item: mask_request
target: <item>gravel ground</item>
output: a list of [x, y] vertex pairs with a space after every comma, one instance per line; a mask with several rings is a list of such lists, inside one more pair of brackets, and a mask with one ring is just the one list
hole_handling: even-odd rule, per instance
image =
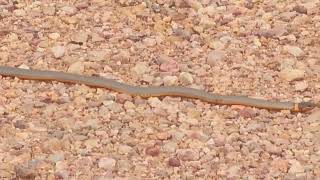
[[[44, 1], [18, 0], [0, 0], [0, 65], [69, 72], [90, 75], [98, 75], [139, 86], [177, 85], [202, 89], [213, 93], [243, 95], [268, 99], [297, 101], [320, 101], [320, 5], [318, 0], [291, 0], [279, 1], [237, 0], [233, 1], [221, 0], [124, 0]], [[0, 83], [0, 178], [7, 179], [181, 179], [308, 179], [320, 179], [320, 109], [315, 109], [309, 113], [272, 112], [267, 110], [238, 106], [220, 106], [190, 99], [168, 97], [143, 99], [107, 90], [54, 82], [41, 82], [2, 77]]]

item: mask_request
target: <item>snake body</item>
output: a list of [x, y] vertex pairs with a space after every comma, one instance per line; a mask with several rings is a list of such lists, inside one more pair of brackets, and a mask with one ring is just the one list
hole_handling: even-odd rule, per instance
[[203, 101], [215, 104], [226, 105], [241, 105], [267, 109], [272, 110], [288, 110], [298, 112], [305, 111], [316, 107], [316, 104], [309, 102], [296, 103], [292, 102], [278, 102], [259, 99], [252, 98], [243, 96], [237, 96], [217, 95], [213, 94], [200, 90], [191, 88], [183, 87], [168, 86], [152, 87], [141, 87], [133, 86], [110, 79], [94, 76], [89, 76], [74, 74], [62, 72], [52, 71], [34, 70], [18, 68], [14, 67], [0, 66], [0, 75], [5, 76], [13, 77], [17, 77], [21, 79], [33, 80], [50, 81], [56, 81], [69, 83], [73, 83], [84, 84], [88, 86], [103, 88], [119, 92], [128, 94], [134, 96], [149, 97], [172, 96], [184, 97], [188, 98], [199, 99]]

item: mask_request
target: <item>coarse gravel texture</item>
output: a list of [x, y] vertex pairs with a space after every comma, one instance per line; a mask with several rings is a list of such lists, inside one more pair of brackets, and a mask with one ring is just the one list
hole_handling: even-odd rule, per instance
[[[243, 95], [266, 99], [300, 101], [320, 101], [320, 4], [318, 0], [292, 0], [278, 1], [236, 0], [232, 1], [222, 0], [82, 0], [60, 1], [0, 0], [0, 65], [15, 66], [26, 68], [60, 71], [91, 75], [98, 75], [139, 86], [177, 85], [202, 89], [213, 93]], [[9, 179], [140, 179], [320, 179], [320, 109], [315, 109], [308, 113], [291, 113], [287, 111], [274, 112], [263, 109], [238, 106], [220, 106], [195, 100], [173, 97], [143, 99], [107, 90], [88, 87], [84, 85], [34, 81], [3, 77], [0, 80], [0, 178]]]

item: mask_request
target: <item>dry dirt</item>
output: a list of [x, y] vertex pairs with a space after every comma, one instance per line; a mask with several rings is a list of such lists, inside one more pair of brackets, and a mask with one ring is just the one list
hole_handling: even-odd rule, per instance
[[[202, 89], [212, 93], [242, 95], [284, 101], [320, 101], [320, 5], [318, 0], [280, 1], [237, 0], [233, 1], [221, 0], [106, 0], [62, 1], [0, 0], [0, 65], [69, 72], [90, 75], [98, 75], [139, 86], [177, 85]], [[42, 82], [2, 77], [0, 83], [0, 178], [8, 179], [150, 179], [320, 179], [320, 110], [315, 109], [308, 113], [277, 112], [241, 106], [221, 106], [190, 99], [168, 97], [143, 99], [112, 91], [84, 86], [54, 82]]]

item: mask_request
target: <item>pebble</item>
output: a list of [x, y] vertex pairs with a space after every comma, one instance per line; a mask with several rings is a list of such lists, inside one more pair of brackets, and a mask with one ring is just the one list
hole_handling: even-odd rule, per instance
[[83, 74], [84, 70], [85, 66], [84, 68], [84, 63], [82, 61], [78, 61], [73, 63], [69, 66], [68, 71], [70, 73], [79, 74]]
[[158, 146], [150, 146], [152, 147], [147, 147], [145, 151], [146, 154], [152, 156], [158, 156], [160, 153], [160, 147]]
[[51, 50], [53, 54], [54, 57], [58, 59], [59, 58], [63, 57], [65, 55], [66, 49], [64, 46], [57, 45], [57, 46], [52, 47]]
[[236, 165], [229, 167], [226, 171], [228, 179], [229, 178], [235, 178], [240, 176], [239, 172], [241, 169], [242, 168], [238, 165]]
[[308, 0], [307, 2], [302, 4], [302, 6], [303, 6], [307, 9], [307, 13], [309, 16], [318, 12], [319, 12], [318, 4], [316, 0], [313, 0], [309, 2]]
[[[220, 52], [225, 53], [225, 52], [221, 50], [225, 47], [225, 44], [218, 40], [214, 40], [209, 42], [209, 47], [216, 50], [211, 51], [208, 55], [207, 60], [208, 61], [209, 61], [208, 59], [211, 54], [214, 58], [216, 58], [215, 55], [215, 51], [218, 51], [218, 53]], [[216, 63], [215, 61], [214, 63]]]
[[313, 112], [305, 119], [309, 122], [320, 122], [320, 110], [317, 110]]
[[186, 118], [182, 121], [184, 122], [191, 125], [198, 125], [199, 124], [199, 120], [195, 118], [189, 117]]
[[143, 39], [143, 44], [147, 46], [148, 47], [152, 47], [156, 45], [157, 43], [156, 39], [152, 38], [147, 38]]
[[183, 39], [190, 40], [192, 33], [192, 32], [186, 29], [181, 28], [177, 27], [179, 28], [174, 28], [173, 30], [173, 34], [176, 36], [182, 37]]
[[187, 3], [187, 1], [183, 0], [174, 0], [174, 5], [179, 8], [187, 8], [191, 6], [189, 5], [191, 4]]
[[316, 66], [319, 61], [320, 63], [320, 59], [313, 58], [309, 58], [308, 60], [307, 58], [307, 62], [309, 66]]
[[81, 1], [83, 2], [79, 2], [75, 4], [75, 6], [76, 8], [82, 10], [80, 9], [85, 9], [89, 7], [89, 2], [87, 1]]
[[61, 141], [59, 139], [55, 138], [50, 138], [49, 140], [45, 141], [44, 142], [42, 145], [42, 150], [45, 152], [49, 153], [53, 153], [59, 151], [61, 151], [63, 149], [63, 145]]
[[181, 166], [181, 163], [179, 159], [175, 158], [170, 158], [168, 162], [168, 165], [173, 167], [177, 167]]
[[289, 53], [295, 57], [299, 57], [303, 55], [304, 53], [302, 49], [296, 46], [285, 46], [285, 50]]
[[155, 79], [154, 76], [148, 74], [144, 74], [142, 78], [142, 80], [150, 84], [152, 84], [153, 83]]
[[279, 147], [270, 143], [269, 142], [266, 146], [266, 151], [271, 154], [280, 155], [281, 155], [282, 150], [283, 149]]
[[151, 97], [149, 98], [148, 99], [148, 103], [151, 107], [156, 108], [161, 108], [162, 106], [162, 101], [158, 100], [160, 99], [156, 97]]
[[177, 84], [178, 80], [179, 79], [175, 76], [166, 76], [163, 78], [163, 82], [165, 86], [173, 86]]
[[307, 8], [302, 5], [297, 5], [292, 9], [295, 11], [302, 14], [307, 14]]
[[20, 165], [16, 165], [18, 166], [15, 166], [15, 172], [17, 177], [23, 179], [34, 179], [36, 177], [37, 173], [35, 169], [30, 167]]
[[283, 172], [287, 172], [289, 166], [289, 162], [287, 160], [275, 159], [277, 160], [273, 160], [271, 163], [272, 170], [273, 169], [278, 170]]
[[92, 42], [101, 42], [105, 40], [102, 36], [96, 33], [91, 33], [91, 38]]
[[292, 69], [293, 67], [296, 63], [295, 59], [291, 58], [287, 58], [283, 60], [282, 60], [280, 64], [280, 69], [283, 70], [288, 69]]
[[300, 81], [302, 82], [297, 82], [294, 87], [295, 87], [295, 90], [298, 91], [305, 91], [308, 87], [308, 83], [305, 81]]
[[300, 80], [304, 78], [305, 72], [303, 70], [297, 69], [285, 69], [280, 72], [280, 77], [285, 80], [289, 82], [291, 81]]
[[156, 134], [157, 139], [162, 140], [167, 140], [171, 138], [171, 134], [167, 132], [160, 132]]
[[133, 166], [134, 168], [133, 163], [131, 160], [124, 159], [126, 160], [118, 160], [117, 163], [117, 167], [119, 167], [119, 170], [124, 171], [129, 171]]
[[91, 129], [95, 129], [95, 130], [99, 128], [100, 128], [99, 121], [98, 120], [93, 118], [94, 119], [90, 119], [86, 121], [83, 127], [86, 127]]
[[56, 179], [69, 179], [69, 172], [68, 174], [67, 170], [59, 170], [55, 171], [54, 175]]
[[109, 103], [110, 106], [108, 108], [113, 112], [118, 113], [123, 112], [123, 109], [121, 104], [117, 103], [113, 103], [113, 102], [112, 100], [110, 105]]
[[163, 148], [164, 151], [170, 153], [174, 153], [178, 147], [177, 143], [170, 141], [166, 143], [165, 143], [162, 148]]
[[22, 17], [26, 16], [26, 12], [22, 9], [17, 9], [13, 11], [14, 15], [18, 17]]
[[42, 7], [43, 14], [46, 15], [51, 16], [55, 15], [56, 11], [56, 8], [55, 7], [50, 5], [51, 6], [46, 6]]
[[276, 25], [272, 28], [267, 30], [262, 30], [258, 33], [261, 35], [267, 38], [278, 38], [282, 37], [286, 32], [287, 34], [288, 29], [287, 25], [279, 24], [280, 25]]
[[256, 111], [251, 108], [244, 108], [239, 110], [239, 114], [241, 117], [248, 118], [253, 118], [257, 116], [258, 114]]
[[87, 102], [86, 98], [81, 96], [78, 96], [74, 98], [74, 103], [78, 106], [83, 106], [87, 104]]
[[130, 53], [127, 51], [120, 51], [120, 52], [112, 57], [112, 59], [114, 59], [118, 61], [119, 61], [124, 64], [128, 64], [130, 61]]
[[60, 38], [60, 34], [58, 33], [50, 33], [48, 36], [50, 39], [55, 40], [59, 38]]
[[100, 144], [98, 139], [88, 139], [86, 140], [85, 140], [84, 144], [88, 150], [89, 149], [90, 149], [98, 147], [99, 145]]
[[167, 63], [168, 62], [173, 61], [172, 58], [171, 58], [168, 56], [164, 54], [159, 55], [156, 59], [156, 63], [159, 64]]
[[190, 131], [192, 132], [188, 133], [191, 138], [196, 139], [202, 142], [207, 142], [209, 138], [210, 137], [201, 131]]
[[131, 95], [121, 93], [122, 94], [118, 94], [116, 97], [116, 101], [122, 104], [126, 102], [127, 101], [132, 101], [132, 96], [129, 96]]
[[194, 161], [199, 160], [200, 156], [200, 154], [198, 150], [196, 149], [178, 149], [176, 152], [179, 159], [183, 160], [184, 161]]
[[257, 131], [259, 132], [263, 131], [265, 127], [263, 123], [256, 122], [254, 121], [250, 121], [246, 127], [246, 131], [249, 132], [253, 132]]
[[194, 109], [189, 110], [187, 112], [187, 116], [193, 118], [200, 119], [201, 117], [201, 111]]
[[188, 85], [192, 84], [194, 80], [193, 79], [192, 75], [191, 74], [186, 72], [182, 72], [181, 74], [180, 72], [179, 79], [179, 80], [182, 84], [187, 85]]
[[223, 61], [224, 61], [226, 56], [225, 54], [227, 54], [224, 51], [220, 50], [213, 50], [215, 51], [211, 51], [208, 55], [207, 59], [207, 63], [212, 66], [218, 65], [216, 64]]
[[106, 157], [99, 159], [99, 160], [98, 164], [99, 168], [103, 168], [105, 170], [113, 170], [115, 168], [116, 164], [116, 160], [110, 157]]
[[178, 72], [179, 70], [179, 64], [175, 61], [171, 60], [169, 61], [163, 62], [160, 66], [160, 70], [164, 72], [172, 72], [170, 73]]
[[76, 14], [77, 12], [77, 8], [73, 6], [63, 6], [61, 9], [65, 14], [71, 16]]
[[196, 0], [185, 0], [185, 1], [188, 5], [189, 6], [194, 9], [196, 10], [200, 10], [199, 9], [203, 8], [201, 2], [200, 2]]
[[56, 152], [58, 153], [51, 154], [48, 158], [51, 162], [56, 163], [60, 161], [63, 161], [65, 158], [64, 153], [60, 152]]
[[89, 51], [88, 54], [89, 60], [94, 61], [101, 61], [105, 60], [105, 59], [107, 55], [107, 51], [93, 50], [94, 51]]
[[219, 147], [220, 146], [224, 146], [226, 142], [224, 141], [226, 141], [225, 137], [221, 135], [217, 135], [214, 139], [214, 142], [215, 146]]
[[294, 174], [301, 173], [305, 172], [305, 169], [304, 168], [299, 161], [295, 160], [289, 160], [290, 166], [289, 171], [288, 169], [288, 173], [292, 173]]
[[127, 145], [125, 145], [121, 144], [120, 146], [119, 144], [118, 152], [121, 154], [127, 154], [133, 151], [133, 148]]
[[74, 33], [74, 34], [71, 39], [76, 42], [79, 43], [83, 43], [87, 42], [88, 38], [89, 38], [89, 34], [88, 33], [84, 31], [79, 31], [81, 32]]
[[132, 68], [134, 69], [132, 69], [134, 73], [138, 75], [142, 75], [148, 72], [149, 72], [149, 68], [146, 63], [138, 63]]

